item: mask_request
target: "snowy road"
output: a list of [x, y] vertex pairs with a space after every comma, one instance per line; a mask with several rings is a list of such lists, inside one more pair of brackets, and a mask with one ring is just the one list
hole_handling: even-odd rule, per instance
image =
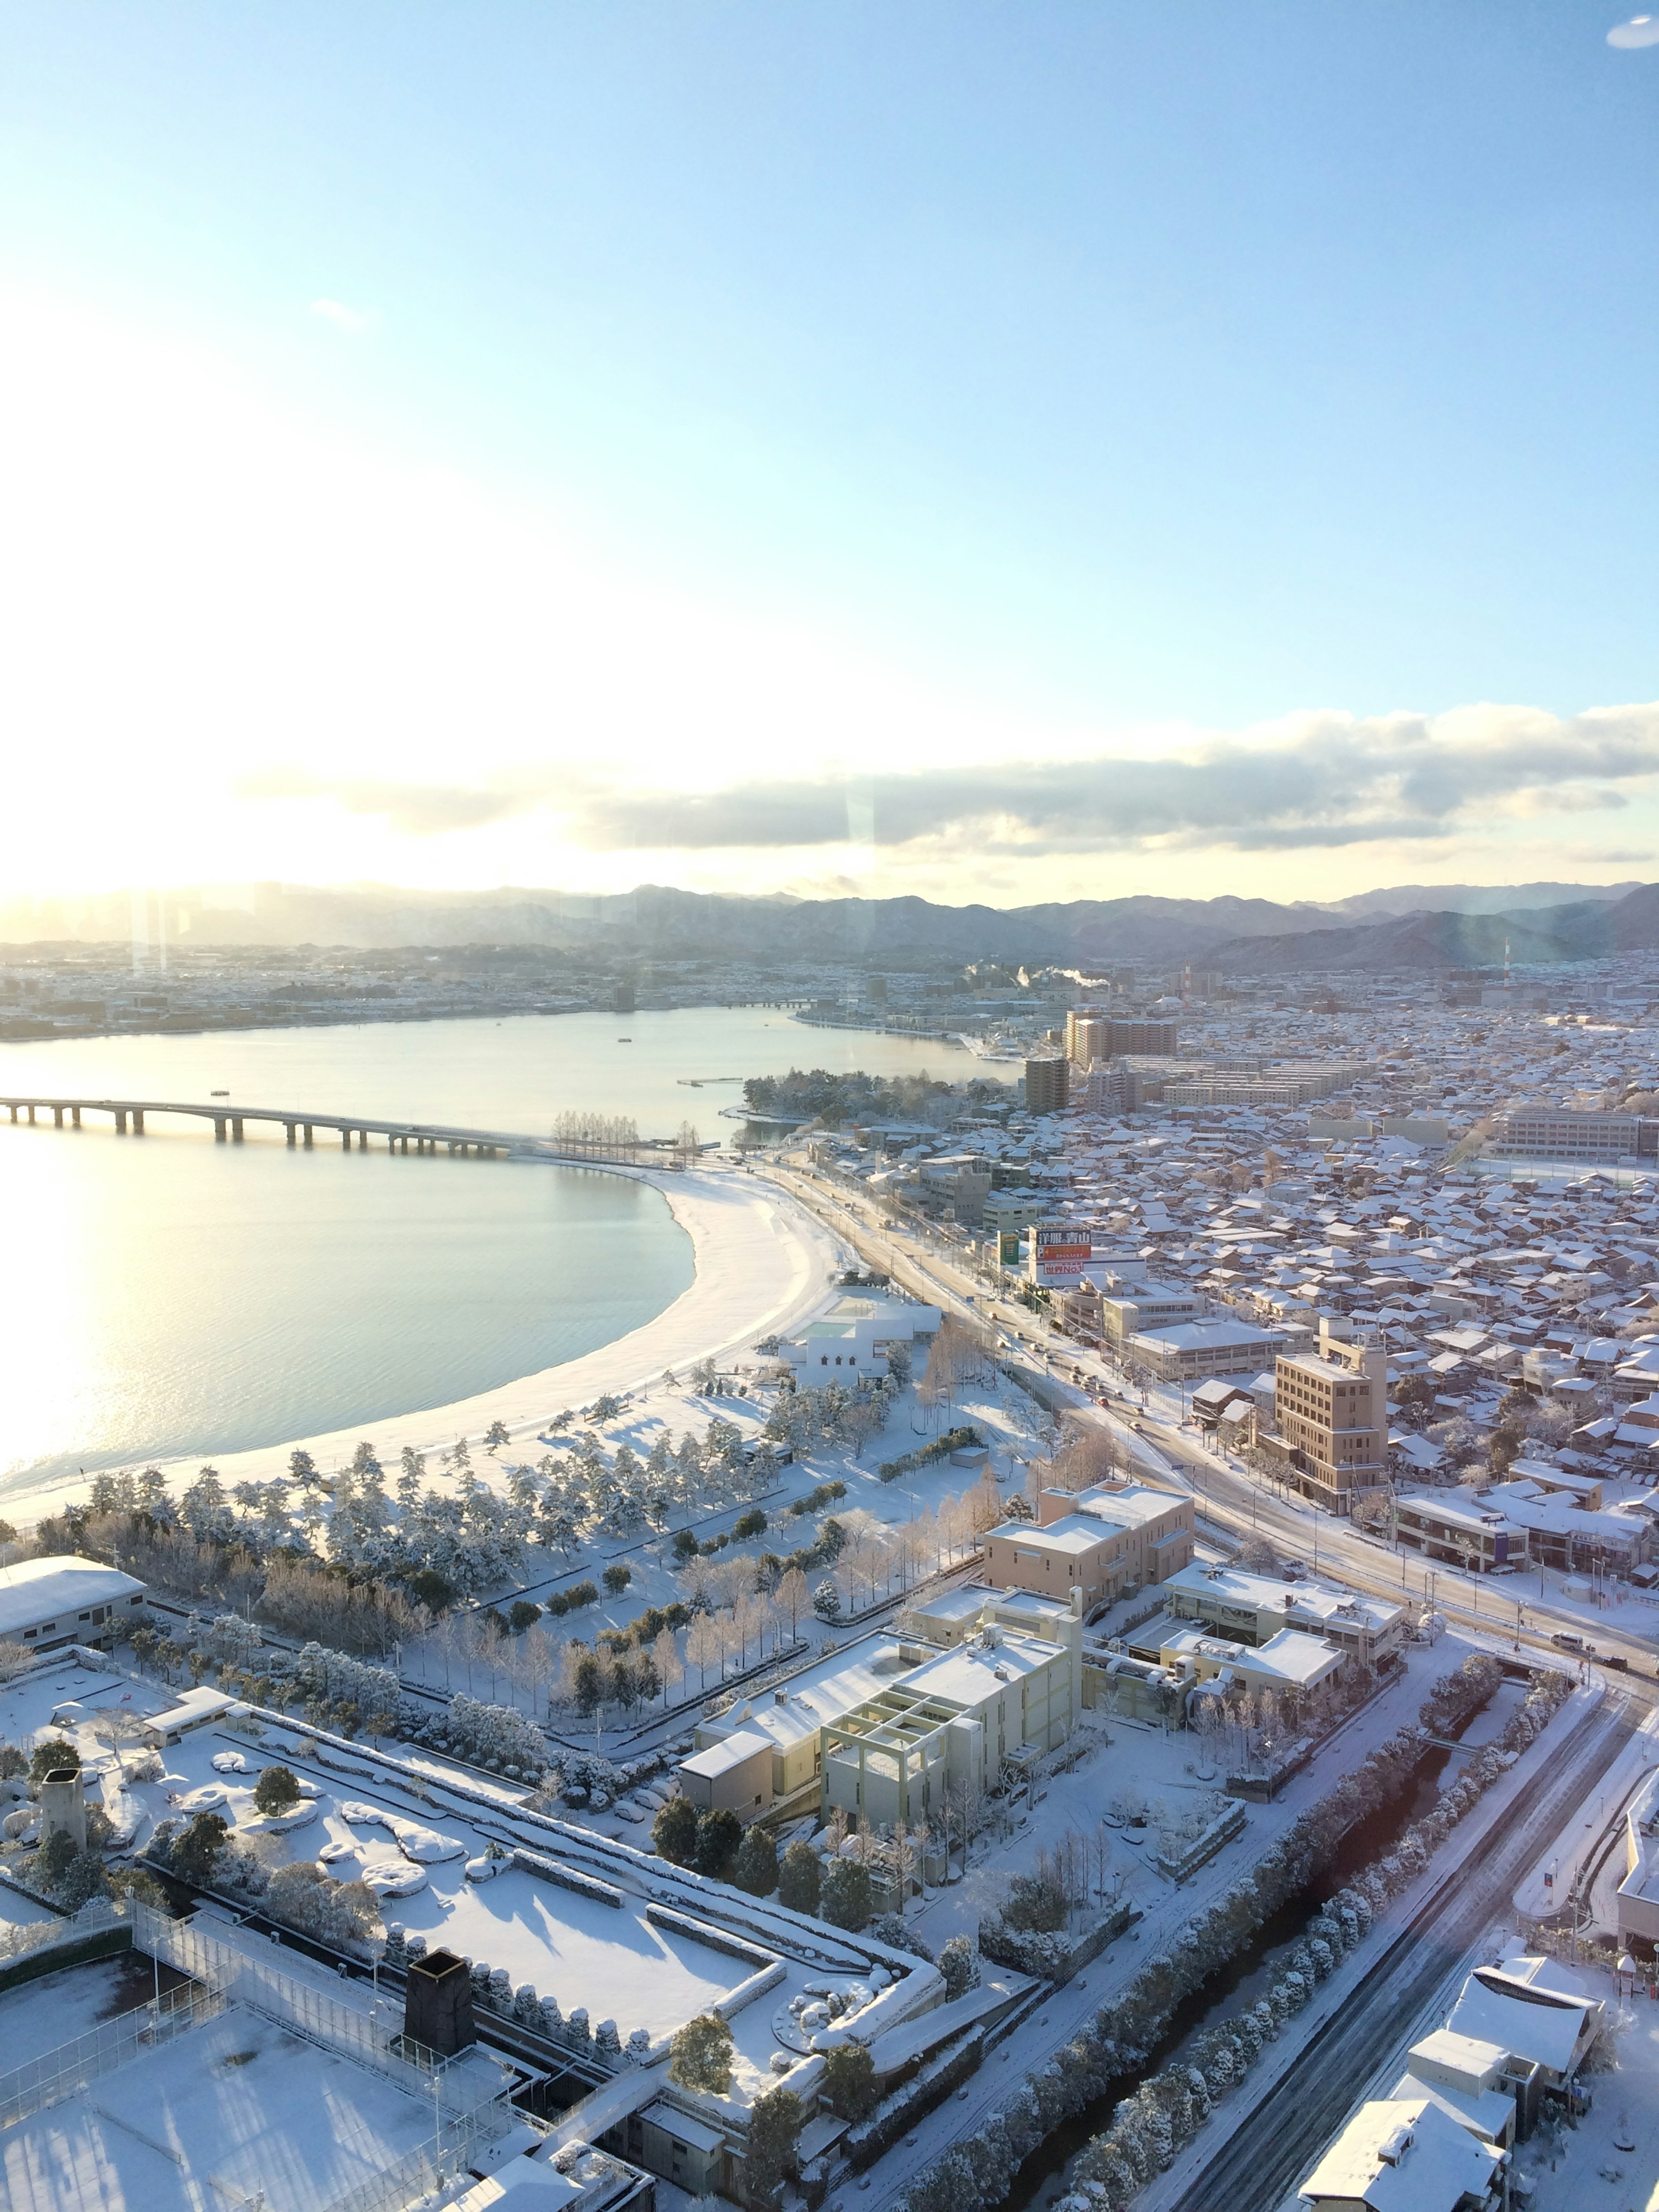
[[1642, 1710], [1616, 1693], [1606, 1698], [1600, 1723], [1579, 1729], [1571, 1761], [1558, 1758], [1522, 1784], [1472, 1851], [1449, 1850], [1449, 1865], [1401, 1929], [1367, 1962], [1364, 1978], [1346, 2003], [1307, 2036], [1289, 2070], [1266, 2086], [1248, 2107], [1229, 2106], [1218, 2122], [1227, 2132], [1217, 2144], [1213, 2125], [1188, 2147], [1171, 2172], [1141, 2196], [1146, 2212], [1272, 2212], [1310, 2169], [1377, 2070], [1396, 2050], [1449, 1972], [1492, 1922], [1510, 1918], [1510, 1896], [1523, 1873], [1570, 1821], [1589, 1792], [1629, 1743]]

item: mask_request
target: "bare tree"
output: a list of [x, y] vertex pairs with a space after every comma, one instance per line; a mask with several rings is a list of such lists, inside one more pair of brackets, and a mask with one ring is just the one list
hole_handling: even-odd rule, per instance
[[94, 1741], [113, 1753], [123, 1782], [125, 1778], [124, 1752], [126, 1747], [141, 1740], [144, 1733], [144, 1724], [130, 1709], [116, 1706], [99, 1710], [91, 1722], [91, 1732]]

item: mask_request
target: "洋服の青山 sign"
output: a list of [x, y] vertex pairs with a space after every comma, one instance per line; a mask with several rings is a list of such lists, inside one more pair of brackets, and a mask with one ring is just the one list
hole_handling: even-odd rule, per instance
[[1071, 1225], [1038, 1226], [1033, 1231], [1030, 1255], [1034, 1274], [1039, 1282], [1049, 1279], [1076, 1279], [1091, 1261], [1092, 1247], [1086, 1232]]

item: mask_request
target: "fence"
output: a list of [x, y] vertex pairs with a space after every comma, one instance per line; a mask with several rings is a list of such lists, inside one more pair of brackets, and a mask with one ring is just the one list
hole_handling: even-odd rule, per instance
[[262, 2014], [300, 2037], [382, 2074], [410, 2094], [431, 2098], [441, 2124], [473, 2136], [497, 2132], [507, 2124], [504, 2104], [514, 2084], [510, 2069], [475, 2047], [447, 2059], [402, 2036], [399, 2006], [380, 1999], [367, 2012], [260, 1954], [248, 1941], [232, 1941], [234, 1930], [211, 1934], [192, 1919], [175, 1920], [134, 1899], [134, 1945]]
[[198, 1982], [106, 2022], [0, 2077], [0, 2129], [9, 2127], [44, 2109], [87, 2089], [92, 2083], [223, 2012], [227, 2001], [223, 1990]]

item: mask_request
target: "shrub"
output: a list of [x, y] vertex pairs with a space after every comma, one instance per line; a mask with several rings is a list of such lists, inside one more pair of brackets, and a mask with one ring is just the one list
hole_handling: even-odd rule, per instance
[[850, 2041], [832, 2049], [824, 2055], [822, 2089], [836, 2112], [842, 2118], [856, 2124], [866, 2118], [877, 2101], [872, 2056], [867, 2047]]
[[757, 1821], [748, 1826], [738, 1851], [732, 1877], [738, 1887], [759, 1898], [769, 1895], [778, 1886], [779, 1871], [776, 1848], [773, 1838]]
[[966, 1935], [959, 1934], [949, 1938], [939, 1954], [937, 1963], [945, 1980], [947, 2002], [966, 1994], [980, 1983], [979, 1966], [971, 1942]]
[[677, 1532], [672, 1540], [672, 1549], [675, 1559], [683, 1561], [688, 1560], [697, 1554], [699, 1548], [698, 1540], [690, 1528], [683, 1528]]
[[605, 1566], [601, 1577], [606, 1592], [617, 1596], [629, 1585], [632, 1578], [631, 1568], [624, 1563], [616, 1562]]
[[751, 2199], [759, 2200], [772, 2196], [793, 2170], [805, 2111], [799, 2098], [787, 2087], [781, 2086], [757, 2095], [751, 2105], [745, 2171], [747, 2189]]
[[761, 1508], [754, 1507], [743, 1513], [734, 1523], [732, 1533], [735, 1540], [742, 1540], [764, 1534], [769, 1526], [767, 1515]]
[[224, 1847], [229, 1826], [220, 1814], [210, 1811], [195, 1814], [189, 1825], [172, 1844], [171, 1858], [173, 1871], [184, 1881], [204, 1887], [210, 1882], [216, 1861]]
[[507, 1617], [509, 1632], [515, 1635], [521, 1634], [541, 1618], [541, 1607], [532, 1601], [519, 1599], [511, 1606]]
[[693, 1862], [698, 1873], [714, 1879], [730, 1879], [743, 1838], [742, 1826], [736, 1814], [725, 1808], [702, 1814], [697, 1822]]
[[675, 2033], [671, 2043], [670, 2077], [688, 2089], [723, 2095], [730, 2087], [734, 2038], [727, 2023], [715, 2014], [705, 2014], [692, 2019]]
[[1000, 1912], [1004, 1923], [1018, 1933], [1055, 1933], [1066, 1929], [1069, 1906], [1064, 1888], [1052, 1873], [1042, 1870], [1033, 1874], [1014, 1875], [1010, 1881], [1008, 1896]]
[[253, 1802], [257, 1811], [263, 1815], [282, 1815], [300, 1803], [301, 1794], [296, 1778], [288, 1767], [279, 1764], [266, 1767], [259, 1773], [253, 1792]]
[[826, 1579], [813, 1591], [811, 1602], [814, 1613], [822, 1621], [833, 1622], [840, 1619], [843, 1607], [839, 1589], [833, 1580]]
[[872, 1887], [867, 1869], [856, 1861], [839, 1858], [833, 1860], [822, 1878], [820, 1917], [854, 1934], [862, 1931], [867, 1925], [872, 1916]]
[[30, 1760], [28, 1771], [30, 1782], [37, 1787], [49, 1772], [61, 1769], [79, 1770], [82, 1762], [79, 1752], [72, 1741], [62, 1736], [53, 1736], [44, 1740], [36, 1747]]
[[599, 1589], [591, 1580], [585, 1580], [572, 1586], [563, 1593], [567, 1610], [574, 1610], [598, 1602]]
[[780, 1903], [790, 1910], [815, 1917], [818, 1913], [821, 1886], [821, 1865], [817, 1854], [805, 1840], [798, 1838], [787, 1844], [780, 1866], [778, 1892]]
[[653, 1845], [657, 1853], [672, 1863], [684, 1867], [691, 1864], [695, 1856], [698, 1823], [696, 1808], [682, 1795], [671, 1798], [659, 1811], [653, 1824]]

